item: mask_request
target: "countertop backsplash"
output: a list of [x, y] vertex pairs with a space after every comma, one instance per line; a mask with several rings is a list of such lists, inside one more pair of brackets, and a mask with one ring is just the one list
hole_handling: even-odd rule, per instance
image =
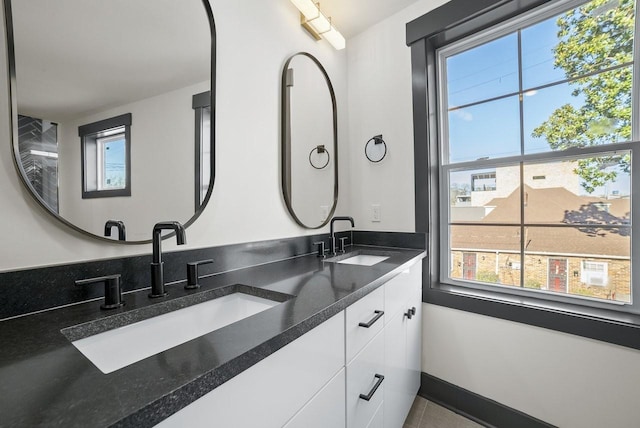
[[[150, 284], [150, 273], [151, 253], [144, 255], [107, 259], [5, 272], [0, 273], [0, 320], [57, 307], [101, 298], [105, 294], [101, 285], [77, 287], [74, 282], [77, 280], [116, 274], [121, 274], [123, 293], [149, 288]], [[314, 235], [179, 251], [163, 253], [165, 282], [169, 284], [186, 280], [186, 263], [213, 258], [214, 263], [200, 266], [199, 275], [206, 276], [304, 255], [315, 252], [314, 242], [324, 239], [329, 244], [329, 234]], [[353, 231], [337, 232], [338, 237], [346, 236], [355, 245], [369, 245], [416, 249], [424, 250], [426, 246], [425, 234], [415, 233]]]

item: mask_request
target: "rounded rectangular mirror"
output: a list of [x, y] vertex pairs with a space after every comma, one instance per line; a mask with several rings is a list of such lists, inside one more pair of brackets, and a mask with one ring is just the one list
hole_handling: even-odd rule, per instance
[[130, 243], [149, 242], [154, 223], [173, 219], [189, 226], [205, 207], [213, 187], [214, 171], [215, 28], [209, 1], [199, 0], [4, 0], [12, 99], [13, 149], [18, 172], [23, 182], [39, 204], [60, 221], [77, 230], [94, 237]]
[[286, 205], [293, 219], [301, 226], [313, 229], [319, 228], [327, 224], [335, 211], [338, 197], [338, 161], [337, 116], [335, 93], [327, 73], [319, 61], [313, 55], [304, 52], [291, 56], [285, 63], [282, 76], [282, 189]]

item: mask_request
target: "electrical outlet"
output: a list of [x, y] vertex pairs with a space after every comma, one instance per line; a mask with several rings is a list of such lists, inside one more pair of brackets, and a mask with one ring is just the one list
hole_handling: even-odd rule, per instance
[[328, 218], [329, 214], [329, 207], [326, 205], [322, 205], [324, 206], [320, 206], [321, 214], [321, 221], [323, 221], [323, 222]]
[[372, 209], [371, 214], [371, 221], [374, 222], [381, 222], [381, 208], [380, 204], [372, 204], [371, 209]]

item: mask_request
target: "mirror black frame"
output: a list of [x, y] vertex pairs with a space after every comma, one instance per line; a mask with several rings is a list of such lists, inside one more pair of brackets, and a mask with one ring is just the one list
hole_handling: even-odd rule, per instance
[[[338, 146], [337, 123], [337, 107], [335, 93], [330, 79], [327, 72], [318, 59], [309, 53], [305, 52], [298, 52], [288, 58], [283, 67], [281, 83], [281, 166], [282, 170], [281, 175], [282, 181], [281, 185], [285, 203], [290, 214], [298, 225], [308, 229], [318, 229], [327, 225], [335, 212], [337, 206], [339, 189], [338, 182]], [[334, 178], [334, 193], [333, 204], [325, 220], [319, 226], [310, 226], [303, 223], [301, 219], [297, 216], [293, 208], [291, 198], [292, 175], [291, 170], [291, 138], [290, 95], [289, 97], [290, 88], [287, 83], [288, 79], [288, 71], [290, 63], [297, 56], [305, 56], [312, 60], [316, 65], [323, 75], [327, 84], [331, 98], [333, 113], [333, 124]]]
[[[27, 178], [24, 168], [20, 161], [18, 142], [18, 120], [16, 72], [13, 25], [11, 2], [20, 0], [2, 0], [4, 9], [9, 87], [9, 110], [11, 121], [11, 140], [14, 164], [21, 181], [34, 199], [43, 209], [62, 223], [85, 236], [93, 238], [103, 242], [131, 245], [147, 244], [152, 242], [151, 238], [147, 240], [131, 241], [123, 241], [110, 239], [87, 231], [75, 225], [62, 217], [57, 213], [51, 210], [45, 202], [38, 194], [31, 183]], [[211, 76], [210, 98], [211, 114], [211, 152], [210, 163], [211, 173], [208, 191], [202, 203], [191, 218], [183, 224], [185, 228], [193, 224], [202, 213], [208, 204], [213, 190], [215, 178], [215, 110], [216, 88], [216, 28], [212, 9], [208, 0], [201, 0], [208, 17], [211, 33], [211, 62], [210, 66]], [[162, 235], [162, 240], [171, 237], [174, 233]], [[151, 236], [152, 225], [149, 226]]]

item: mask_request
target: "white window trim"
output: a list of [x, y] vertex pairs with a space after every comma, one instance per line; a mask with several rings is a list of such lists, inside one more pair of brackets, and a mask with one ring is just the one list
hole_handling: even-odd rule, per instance
[[[437, 114], [439, 157], [438, 167], [440, 186], [439, 190], [440, 242], [441, 255], [449, 252], [448, 227], [449, 212], [448, 189], [448, 171], [475, 169], [487, 169], [536, 161], [551, 161], [560, 159], [583, 158], [592, 154], [604, 154], [619, 150], [636, 150], [640, 136], [640, 121], [637, 114], [640, 103], [640, 50], [638, 41], [640, 37], [640, 6], [636, 0], [636, 19], [634, 36], [632, 116], [637, 119], [632, 122], [632, 141], [586, 148], [552, 152], [525, 154], [501, 158], [448, 164], [443, 161], [449, 158], [448, 139], [448, 118], [446, 114]], [[437, 103], [440, 112], [447, 111], [448, 100], [445, 88], [446, 64], [444, 58], [480, 45], [518, 30], [518, 27], [523, 27], [537, 23], [588, 2], [590, 0], [568, 0], [554, 2], [504, 22], [492, 28], [479, 32], [436, 50]], [[523, 288], [513, 289], [505, 287], [498, 289], [494, 286], [466, 281], [461, 281], [448, 277], [452, 267], [448, 257], [441, 257], [439, 262], [440, 282], [444, 285], [460, 286], [471, 289], [495, 291], [516, 295], [545, 299], [572, 304], [583, 304], [598, 308], [618, 310], [624, 312], [640, 313], [640, 305], [626, 304], [622, 302], [601, 300], [577, 295], [558, 296], [558, 293], [528, 290]], [[632, 268], [631, 287], [632, 293], [639, 294], [638, 277]], [[632, 170], [637, 171], [636, 175], [640, 174], [640, 149], [634, 157]], [[634, 254], [640, 253], [640, 246], [631, 240], [631, 261]], [[636, 197], [632, 202], [632, 213], [638, 212], [640, 201]], [[519, 227], [522, 225], [517, 223], [510, 226]], [[567, 287], [568, 289], [569, 272], [567, 272]]]

